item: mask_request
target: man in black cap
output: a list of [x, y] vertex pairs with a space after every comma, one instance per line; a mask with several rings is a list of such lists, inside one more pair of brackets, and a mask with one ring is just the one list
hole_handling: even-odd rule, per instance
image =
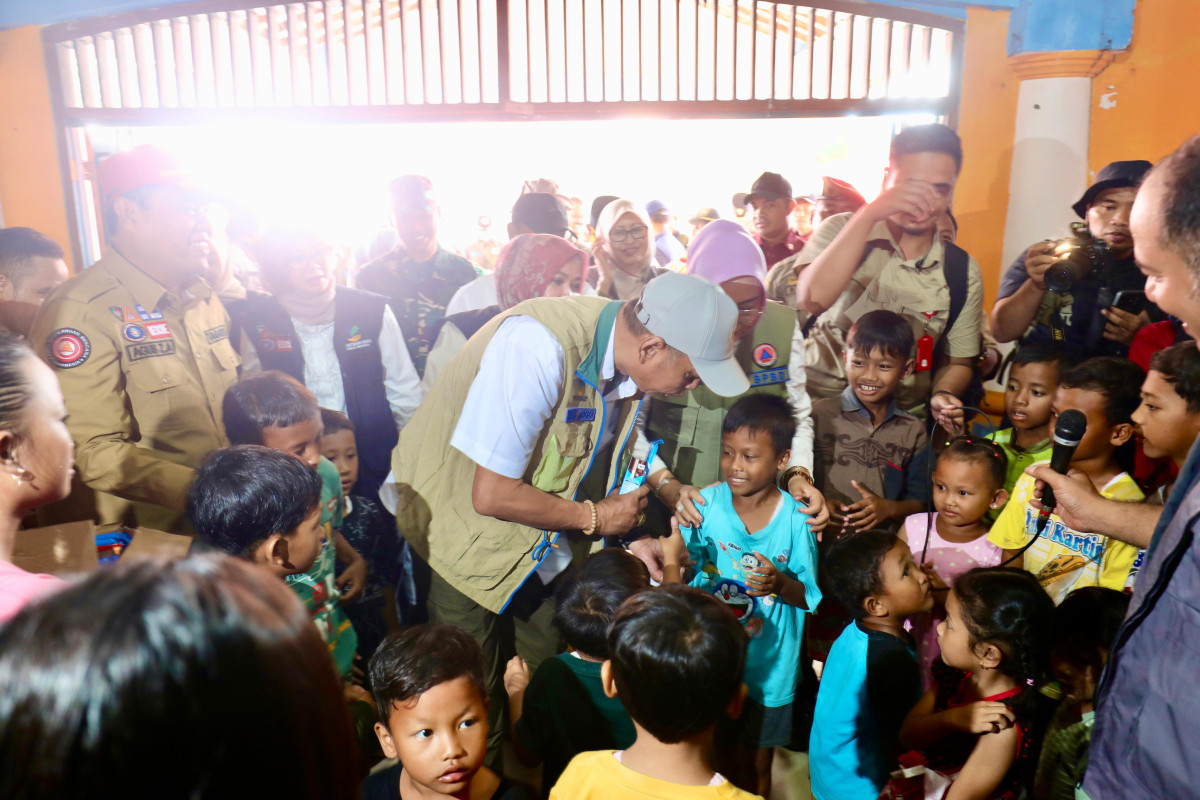
[[1003, 276], [991, 317], [993, 334], [998, 341], [1057, 342], [1079, 359], [1101, 356], [1124, 357], [1136, 332], [1159, 314], [1157, 307], [1145, 297], [1145, 278], [1134, 261], [1134, 243], [1129, 225], [1130, 214], [1141, 179], [1152, 165], [1147, 161], [1116, 161], [1105, 166], [1072, 209], [1086, 222], [1089, 235], [1107, 246], [1108, 257], [1088, 260], [1079, 249], [1072, 258], [1079, 264], [1088, 263], [1093, 266], [1077, 270], [1071, 285], [1046, 280], [1047, 271], [1053, 269], [1052, 275], [1062, 272], [1066, 247], [1054, 241], [1038, 242], [1028, 247]]
[[799, 252], [804, 246], [804, 239], [790, 227], [789, 216], [794, 206], [791, 184], [778, 173], [765, 172], [753, 182], [750, 192], [734, 194], [733, 201], [734, 209], [750, 206], [753, 213], [754, 237], [764, 254], [768, 268], [785, 258]]

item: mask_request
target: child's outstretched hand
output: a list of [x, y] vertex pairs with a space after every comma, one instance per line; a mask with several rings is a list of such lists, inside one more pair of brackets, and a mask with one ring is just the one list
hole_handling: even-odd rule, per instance
[[1003, 703], [987, 701], [980, 701], [948, 710], [948, 722], [965, 732], [976, 734], [998, 733], [1015, 725], [1015, 717], [1012, 711]]
[[851, 527], [858, 530], [868, 530], [889, 519], [892, 515], [892, 506], [891, 502], [865, 488], [856, 481], [852, 481], [852, 485], [860, 494], [862, 499], [850, 505], [841, 505], [843, 527]]
[[351, 603], [361, 595], [365, 587], [368, 571], [367, 562], [360, 556], [346, 567], [341, 574], [336, 576], [335, 582], [340, 592], [339, 603], [344, 604]]
[[752, 596], [766, 596], [779, 593], [783, 587], [783, 576], [769, 558], [755, 551], [754, 555], [759, 560], [759, 566], [747, 572], [748, 594]]
[[521, 656], [514, 656], [507, 664], [503, 680], [503, 684], [507, 694], [511, 696], [524, 691], [529, 685], [531, 678], [531, 672], [527, 663]]
[[933, 562], [926, 562], [920, 566], [930, 581], [932, 592], [943, 592], [949, 589], [948, 585], [940, 577], [936, 571], [936, 568]]

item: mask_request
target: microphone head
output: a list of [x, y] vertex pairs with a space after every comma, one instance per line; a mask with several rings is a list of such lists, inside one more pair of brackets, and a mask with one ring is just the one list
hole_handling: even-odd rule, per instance
[[1087, 428], [1087, 418], [1080, 410], [1068, 409], [1060, 413], [1054, 429], [1053, 437], [1055, 442], [1071, 446], [1078, 445]]

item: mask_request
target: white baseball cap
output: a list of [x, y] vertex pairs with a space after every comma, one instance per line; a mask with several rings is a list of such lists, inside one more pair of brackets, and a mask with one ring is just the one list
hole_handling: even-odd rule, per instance
[[662, 338], [667, 344], [688, 356], [704, 384], [718, 395], [729, 397], [739, 396], [749, 390], [750, 382], [734, 356], [733, 333], [738, 320], [738, 309], [733, 300], [718, 286], [698, 276], [666, 272], [651, 280], [645, 287], [636, 309], [636, 317], [654, 334]]

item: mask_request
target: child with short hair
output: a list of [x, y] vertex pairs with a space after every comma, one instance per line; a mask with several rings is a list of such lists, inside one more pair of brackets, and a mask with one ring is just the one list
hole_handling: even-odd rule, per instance
[[[1077, 532], [1067, 527], [1057, 515], [1050, 513], [1042, 533], [1038, 533], [1039, 510], [1029, 505], [1036, 479], [1026, 474], [1017, 482], [1011, 498], [989, 533], [989, 540], [1005, 550], [1004, 560], [1034, 573], [1055, 602], [1061, 601], [1072, 589], [1097, 585], [1123, 590], [1134, 566], [1138, 547], [1101, 535]], [[1057, 390], [1053, 407], [1055, 416], [1069, 408], [1084, 413], [1088, 425], [1069, 465], [1085, 474], [1102, 497], [1125, 502], [1141, 502], [1144, 496], [1121, 462], [1132, 461], [1132, 414], [1140, 403], [1139, 389], [1145, 376], [1141, 369], [1127, 360], [1105, 357], [1090, 359], [1071, 369], [1063, 378]]]
[[750, 640], [745, 679], [750, 694], [737, 728], [728, 771], [736, 785], [769, 796], [773, 748], [791, 742], [792, 710], [806, 613], [816, 607], [822, 597], [816, 581], [816, 541], [805, 516], [794, 499], [776, 485], [779, 473], [788, 466], [795, 424], [792, 406], [778, 395], [751, 394], [738, 399], [724, 418], [720, 462], [724, 482], [701, 491], [705, 512], [701, 525], [681, 533], [672, 519], [672, 535], [664, 544], [664, 562], [672, 568], [665, 581], [679, 580], [676, 567], [688, 556], [696, 565], [690, 585], [712, 592], [742, 623]]
[[212, 452], [198, 468], [189, 492], [187, 509], [198, 539], [208, 548], [261, 565], [281, 579], [311, 570], [322, 548], [326, 533], [321, 521], [321, 481], [317, 474], [294, 458], [273, 449], [251, 445], [239, 445]]
[[637, 741], [624, 751], [596, 751], [576, 755], [551, 791], [550, 800], [607, 800], [618, 797], [636, 797], [645, 800], [671, 800], [682, 797], [719, 800], [749, 800], [755, 796], [740, 790], [713, 769], [711, 762], [712, 742], [716, 725], [726, 714], [737, 717], [746, 694], [742, 679], [748, 643], [743, 627], [715, 597], [698, 589], [676, 585], [665, 585], [658, 589], [639, 592], [622, 605], [607, 634], [609, 659], [602, 664], [601, 674], [607, 696], [619, 698], [634, 723]]
[[[412, 609], [416, 603], [416, 590], [412, 575], [412, 558], [407, 544], [397, 532], [394, 518], [374, 500], [353, 492], [358, 479], [359, 461], [354, 424], [344, 413], [322, 407], [323, 433], [320, 440], [321, 455], [338, 470], [343, 496], [341, 533], [349, 545], [364, 558], [369, 568], [363, 593], [353, 602], [344, 605], [358, 637], [358, 654], [368, 660], [388, 632], [400, 628], [397, 606], [397, 594], [404, 609]], [[339, 561], [338, 570], [346, 568]]]
[[[962, 436], [951, 440], [938, 457], [932, 479], [934, 513], [912, 515], [905, 521], [904, 535], [915, 558], [935, 582], [935, 592], [944, 591], [961, 575], [973, 568], [996, 566], [1002, 562], [1002, 550], [986, 538], [990, 527], [986, 520], [988, 514], [1003, 507], [1009, 495], [1003, 487], [1006, 474], [1006, 461], [1004, 451], [995, 442], [968, 436]], [[935, 608], [929, 613], [913, 617], [910, 629], [915, 639], [924, 687], [928, 689], [932, 684], [930, 669], [939, 652], [937, 642], [937, 627], [945, 615], [944, 594], [935, 594]]]
[[608, 658], [607, 631], [621, 604], [633, 594], [651, 588], [649, 570], [641, 560], [621, 548], [606, 548], [590, 556], [580, 569], [564, 576], [556, 592], [553, 623], [569, 650], [542, 663], [533, 673], [523, 658], [517, 655], [508, 663], [503, 682], [509, 698], [511, 739], [519, 759], [529, 767], [542, 763], [542, 794], [546, 797], [571, 759], [580, 753], [595, 750], [625, 749], [635, 742], [636, 731], [620, 700], [606, 695], [600, 673], [602, 663]]
[[[1142, 442], [1144, 454], [1150, 458], [1167, 458], [1173, 463], [1177, 475], [1186, 460], [1192, 445], [1200, 434], [1200, 351], [1192, 340], [1174, 345], [1151, 355], [1149, 370], [1141, 389], [1141, 402], [1131, 418], [1136, 427], [1135, 434]], [[1162, 504], [1171, 487], [1169, 483], [1159, 488], [1155, 502]]]
[[812, 406], [815, 429], [815, 478], [833, 513], [831, 519], [842, 527], [860, 530], [896, 525], [904, 518], [925, 508], [928, 496], [925, 480], [925, 426], [920, 420], [898, 407], [895, 398], [903, 380], [914, 370], [915, 341], [910, 325], [897, 313], [877, 309], [861, 316], [847, 334], [844, 359], [848, 384], [839, 397], [819, 400]]
[[[1046, 735], [1033, 787], [1033, 796], [1039, 800], [1076, 800], [1088, 763], [1088, 754], [1095, 716], [1093, 698], [1112, 643], [1131, 603], [1129, 594], [1099, 587], [1086, 587], [1071, 593], [1054, 611], [1050, 666], [1064, 695], [1062, 703]], [[1194, 352], [1196, 346], [1186, 343]]]
[[1010, 568], [981, 568], [969, 571], [957, 579], [946, 603], [947, 617], [937, 627], [941, 658], [935, 665], [935, 685], [907, 715], [899, 737], [906, 747], [922, 750], [930, 768], [954, 778], [944, 800], [1017, 800], [1030, 779], [1038, 756], [1037, 689], [1047, 676], [1053, 602], [1030, 573]]
[[[320, 455], [319, 446], [323, 425], [315, 396], [296, 380], [278, 371], [270, 371], [241, 379], [227, 390], [223, 402], [223, 421], [231, 444], [256, 444], [283, 452], [299, 460], [319, 475], [322, 483], [321, 504], [325, 539], [315, 562], [309, 571], [288, 575], [285, 579], [311, 612], [325, 636], [340, 675], [344, 678], [350, 675], [358, 637], [339, 604], [354, 601], [364, 589], [367, 572], [366, 562], [342, 537], [342, 498], [341, 481], [335, 467]], [[335, 578], [335, 558], [348, 566]]]
[[1042, 343], [1024, 344], [1012, 354], [1005, 388], [1005, 413], [1012, 426], [995, 432], [987, 436], [1002, 448], [1007, 458], [1008, 467], [1003, 489], [1010, 493], [1028, 465], [1050, 459], [1052, 448], [1052, 406], [1059, 381], [1068, 363], [1067, 355], [1061, 348]]
[[373, 728], [385, 756], [399, 761], [394, 766], [371, 775], [363, 783], [363, 800], [395, 800], [442, 795], [460, 800], [533, 800], [530, 792], [500, 776], [484, 765], [488, 738], [487, 705], [482, 648], [468, 633], [454, 625], [418, 625], [386, 638], [369, 663], [370, 681], [379, 717]]
[[866, 531], [845, 535], [830, 546], [823, 564], [826, 578], [854, 618], [831, 648], [819, 687], [809, 748], [809, 765], [812, 791], [816, 800], [875, 800], [885, 785], [900, 753], [898, 734], [905, 716], [921, 697], [921, 683], [914, 642], [904, 626], [910, 616], [931, 610], [934, 601], [931, 581], [916, 564], [906, 542], [885, 531]]

